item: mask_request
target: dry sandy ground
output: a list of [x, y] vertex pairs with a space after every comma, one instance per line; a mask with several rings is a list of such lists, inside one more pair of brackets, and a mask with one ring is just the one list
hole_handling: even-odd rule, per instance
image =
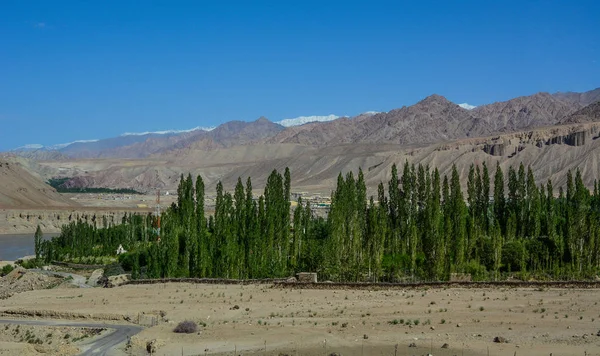
[[[0, 302], [0, 310], [17, 308], [68, 312], [124, 314], [137, 321], [139, 313], [141, 322], [150, 324], [153, 317], [161, 320], [157, 326], [149, 327], [133, 338], [129, 354], [142, 355], [147, 341], [158, 339], [158, 355], [196, 355], [213, 354], [232, 355], [235, 350], [239, 354], [254, 354], [325, 355], [335, 351], [345, 355], [394, 355], [397, 343], [397, 355], [484, 355], [502, 355], [594, 355], [600, 355], [600, 310], [598, 290], [475, 289], [343, 290], [306, 290], [273, 288], [269, 285], [238, 286], [234, 285], [161, 284], [129, 286], [107, 289], [54, 289], [25, 292]], [[206, 324], [199, 333], [183, 335], [171, 332], [175, 324], [187, 319]], [[506, 337], [508, 343], [493, 343], [494, 336]], [[164, 320], [159, 317], [161, 309], [166, 313]], [[410, 343], [415, 343], [418, 348], [409, 348]], [[446, 342], [450, 349], [440, 348]]]

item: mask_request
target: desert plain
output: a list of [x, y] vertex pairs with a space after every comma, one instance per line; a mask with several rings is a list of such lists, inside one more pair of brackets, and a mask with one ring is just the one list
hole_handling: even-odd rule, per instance
[[[597, 289], [497, 288], [405, 288], [399, 287], [379, 289], [310, 289], [283, 287], [270, 284], [231, 285], [176, 283], [147, 285], [128, 285], [112, 288], [57, 288], [23, 292], [0, 301], [0, 315], [4, 318], [34, 314], [90, 322], [117, 319], [109, 323], [141, 324], [142, 331], [111, 351], [109, 355], [144, 355], [150, 342], [156, 355], [359, 355], [600, 355], [600, 308]], [[55, 327], [30, 327], [32, 333], [43, 341], [42, 345], [23, 343], [13, 336], [15, 326], [4, 322], [0, 327], [0, 355], [75, 354], [84, 350], [89, 338], [75, 342], [54, 335], [65, 335]], [[172, 331], [178, 323], [186, 320], [195, 321], [199, 327], [197, 332], [190, 334], [177, 334]], [[44, 338], [52, 334], [54, 342], [50, 345]]]

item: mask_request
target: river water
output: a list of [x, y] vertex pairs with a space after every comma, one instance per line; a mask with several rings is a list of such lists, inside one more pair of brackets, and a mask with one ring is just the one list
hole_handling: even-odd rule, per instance
[[[13, 235], [0, 235], [0, 261], [3, 260], [13, 261], [19, 258], [35, 254], [34, 245], [34, 234], [15, 234]], [[44, 234], [45, 239], [58, 235], [56, 234]]]

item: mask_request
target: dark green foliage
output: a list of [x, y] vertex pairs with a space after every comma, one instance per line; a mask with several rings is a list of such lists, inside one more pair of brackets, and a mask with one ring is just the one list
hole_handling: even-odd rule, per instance
[[36, 260], [39, 260], [41, 255], [42, 244], [43, 238], [43, 233], [40, 226], [38, 225], [34, 234], [34, 248], [35, 252]]
[[116, 263], [115, 263], [105, 267], [104, 272], [104, 276], [107, 277], [119, 275], [127, 273], [125, 271], [120, 264]]
[[61, 193], [84, 193], [97, 194], [101, 193], [122, 194], [143, 194], [133, 189], [125, 188], [116, 189], [97, 187], [90, 187], [80, 188], [70, 187], [66, 187], [65, 184], [68, 181], [73, 178], [51, 178], [46, 182], [51, 186]]
[[31, 269], [40, 268], [43, 264], [41, 260], [35, 259], [28, 259], [24, 260], [17, 260], [16, 263], [17, 264], [26, 269]]
[[[291, 176], [288, 168], [282, 174], [275, 170], [268, 177], [263, 194], [255, 199], [250, 178], [238, 180], [232, 193], [226, 191], [221, 181], [216, 185], [215, 214], [206, 217], [204, 207], [204, 182], [201, 177], [181, 176], [177, 202], [163, 213], [160, 240], [156, 236], [156, 216], [127, 214], [118, 225], [105, 216], [73, 216], [70, 223], [63, 227], [60, 236], [44, 242], [39, 229], [35, 239], [37, 259], [27, 263], [33, 266], [54, 260], [87, 261], [114, 255], [121, 244], [128, 252], [119, 256], [119, 263], [106, 268], [107, 275], [131, 272], [133, 278], [197, 277], [232, 278], [261, 278], [286, 277], [301, 271], [319, 272], [320, 278], [341, 281], [395, 281], [411, 279], [447, 280], [453, 272], [470, 273], [475, 280], [491, 280], [518, 273], [523, 279], [532, 274], [539, 278], [591, 278], [600, 270], [600, 188], [596, 182], [592, 194], [584, 185], [580, 171], [569, 172], [565, 191], [560, 186], [557, 198], [551, 181], [538, 187], [532, 170], [521, 165], [517, 171], [510, 166], [506, 177], [497, 163], [493, 177], [493, 193], [487, 165], [469, 167], [466, 182], [461, 182], [459, 170], [453, 165], [450, 176], [441, 177], [438, 170], [404, 162], [402, 174], [393, 164], [387, 195], [383, 181], [378, 186], [377, 197], [367, 197], [365, 178], [361, 170], [339, 175], [330, 210], [326, 219], [315, 214], [309, 202], [299, 197], [293, 212], [291, 208]], [[505, 197], [505, 180], [509, 191]], [[466, 186], [466, 198], [461, 190]]]
[[1, 268], [3, 269], [0, 269], [0, 277], [2, 277], [8, 274], [14, 270], [14, 266], [9, 264], [6, 265]]

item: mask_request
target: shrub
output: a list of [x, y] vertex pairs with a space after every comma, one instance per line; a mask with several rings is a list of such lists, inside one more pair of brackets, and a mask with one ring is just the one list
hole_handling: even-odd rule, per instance
[[7, 264], [0, 270], [0, 277], [8, 274], [13, 271], [14, 268], [13, 265]]
[[34, 259], [28, 259], [26, 260], [17, 260], [16, 263], [26, 269], [33, 269], [41, 267], [43, 265], [43, 261]]
[[125, 274], [125, 271], [122, 266], [118, 263], [114, 263], [110, 265], [109, 265], [105, 268], [104, 275], [106, 277], [108, 277], [118, 275]]
[[191, 333], [195, 333], [197, 330], [197, 324], [193, 321], [188, 321], [190, 320], [181, 322], [175, 327], [173, 331], [176, 333], [187, 333], [187, 334]]

